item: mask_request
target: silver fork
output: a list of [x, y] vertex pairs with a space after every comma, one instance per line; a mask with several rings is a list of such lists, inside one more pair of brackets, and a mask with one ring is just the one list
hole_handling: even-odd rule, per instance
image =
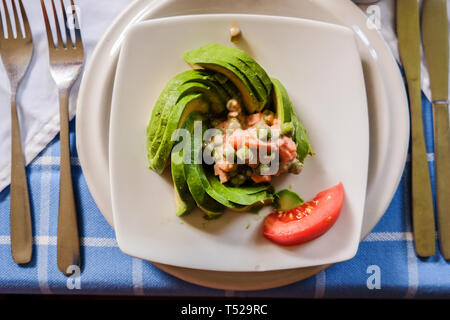
[[22, 33], [18, 16], [19, 14], [14, 1], [11, 1], [16, 27], [16, 39], [14, 37], [10, 14], [9, 14], [6, 1], [3, 0], [3, 4], [5, 15], [8, 37], [4, 32], [2, 19], [0, 16], [0, 54], [9, 79], [11, 90], [11, 167], [10, 208], [11, 248], [13, 259], [16, 263], [21, 264], [29, 262], [31, 258], [32, 250], [32, 234], [29, 198], [24, 159], [21, 143], [19, 122], [16, 101], [17, 90], [29, 66], [33, 53], [33, 43], [31, 31], [25, 11], [23, 6], [21, 0], [18, 1], [24, 27], [24, 36]]
[[[56, 39], [53, 39], [52, 33], [44, 1], [41, 0], [41, 4], [46, 28], [49, 49], [50, 71], [53, 78], [58, 88], [60, 108], [60, 182], [59, 205], [57, 239], [57, 262], [59, 270], [66, 275], [70, 275], [73, 271], [73, 266], [80, 266], [80, 252], [76, 206], [74, 197], [71, 173], [69, 133], [68, 123], [69, 115], [68, 108], [70, 91], [81, 70], [84, 60], [84, 51], [80, 31], [77, 27], [77, 20], [75, 24], [75, 44], [72, 43], [71, 36], [63, 0], [60, 0], [61, 7], [64, 24], [63, 30], [60, 30], [57, 11], [54, 0], [51, 0], [52, 9], [55, 21], [56, 33]], [[70, 2], [72, 16], [76, 19], [76, 12], [73, 0]], [[61, 33], [65, 32], [67, 41], [64, 43]]]

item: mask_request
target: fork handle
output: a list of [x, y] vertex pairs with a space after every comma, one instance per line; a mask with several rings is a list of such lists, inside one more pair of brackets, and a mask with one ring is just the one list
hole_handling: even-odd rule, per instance
[[32, 248], [32, 234], [30, 208], [28, 189], [25, 169], [25, 165], [21, 142], [17, 108], [14, 96], [11, 101], [11, 162], [10, 211], [10, 220], [11, 248], [13, 260], [18, 264], [23, 264], [27, 263], [31, 260]]
[[59, 270], [66, 275], [70, 275], [73, 271], [68, 267], [75, 266], [80, 267], [80, 254], [79, 239], [76, 206], [74, 196], [71, 171], [71, 163], [69, 135], [69, 116], [68, 112], [69, 98], [69, 90], [63, 90], [59, 92], [60, 114], [60, 184], [57, 241], [57, 262]]

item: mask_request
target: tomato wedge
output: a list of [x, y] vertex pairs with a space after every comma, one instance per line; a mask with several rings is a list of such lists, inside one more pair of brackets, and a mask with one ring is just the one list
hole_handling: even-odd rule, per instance
[[263, 233], [266, 238], [280, 245], [287, 246], [300, 244], [314, 239], [322, 235], [331, 228], [338, 218], [341, 210], [344, 198], [344, 189], [342, 183], [338, 184], [317, 194], [313, 200], [305, 203], [296, 208], [281, 213], [277, 212], [273, 212], [266, 217], [264, 221]]

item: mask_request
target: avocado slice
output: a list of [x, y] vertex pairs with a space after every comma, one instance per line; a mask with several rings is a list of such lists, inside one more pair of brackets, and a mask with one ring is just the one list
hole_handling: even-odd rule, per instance
[[245, 194], [253, 194], [258, 193], [264, 191], [268, 191], [266, 192], [273, 193], [275, 188], [271, 185], [266, 183], [258, 183], [260, 184], [250, 185], [232, 186], [228, 186], [228, 188], [230, 188], [235, 191], [238, 192]]
[[212, 112], [216, 115], [220, 115], [226, 111], [226, 104], [228, 100], [228, 94], [226, 90], [222, 87], [222, 83], [215, 77], [217, 73], [209, 70], [203, 69], [197, 69], [195, 70], [189, 70], [195, 72], [190, 74], [190, 79], [186, 80], [184, 84], [194, 83], [198, 83], [206, 85], [210, 89], [207, 91], [202, 91], [203, 87], [200, 85], [200, 91], [205, 93], [205, 94], [212, 104]]
[[192, 70], [182, 73], [173, 78], [168, 82], [158, 98], [153, 108], [151, 117], [149, 123], [147, 127], [147, 148], [150, 149], [152, 143], [155, 135], [158, 130], [160, 126], [162, 116], [166, 114], [166, 110], [175, 104], [178, 99], [178, 95], [173, 94], [180, 85], [186, 81], [185, 76], [192, 74]]
[[263, 109], [265, 104], [259, 100], [259, 98], [255, 92], [252, 85], [243, 73], [242, 73], [236, 68], [234, 66], [223, 63], [220, 66], [220, 62], [217, 64], [211, 64], [202, 63], [201, 66], [207, 69], [210, 69], [221, 73], [227, 76], [230, 80], [238, 89], [240, 93], [246, 109], [248, 113], [252, 113], [257, 112]]
[[285, 88], [278, 79], [272, 78], [273, 86], [273, 96], [274, 104], [276, 109], [277, 117], [282, 123], [286, 123], [291, 121], [292, 108], [292, 104], [290, 100], [287, 92]]
[[233, 47], [224, 46], [215, 43], [211, 43], [198, 48], [199, 51], [206, 51], [206, 55], [212, 56], [236, 66], [240, 70], [250, 79], [251, 78], [253, 84], [262, 89], [263, 87], [268, 97], [272, 89], [272, 83], [269, 76], [263, 68], [248, 54], [244, 51]]
[[[166, 105], [164, 110], [159, 114], [159, 119], [154, 122], [150, 121], [149, 128], [155, 126], [157, 131], [152, 131], [149, 135], [148, 139], [153, 139], [148, 141], [149, 160], [153, 157], [160, 147], [162, 142], [161, 140], [164, 134], [167, 129], [167, 125], [169, 118], [174, 106], [184, 97], [191, 94], [202, 93], [205, 99], [211, 103], [211, 111], [217, 111], [214, 113], [220, 113], [225, 111], [226, 101], [221, 101], [216, 94], [213, 93], [211, 87], [193, 80], [198, 79], [202, 79], [202, 76], [197, 72], [191, 73], [192, 77], [186, 80], [172, 91], [172, 96], [176, 96], [176, 99], [172, 100], [173, 104], [171, 105]], [[153, 130], [152, 128], [147, 130]]]
[[[196, 75], [197, 76], [185, 82], [185, 83], [194, 82], [201, 83], [211, 88], [209, 92], [205, 93], [208, 95], [208, 99], [215, 103], [216, 99], [220, 101], [220, 105], [216, 108], [213, 104], [213, 113], [220, 115], [226, 111], [226, 104], [230, 97], [228, 92], [222, 85], [222, 81], [217, 77], [217, 73], [209, 70], [203, 69], [195, 69]], [[226, 82], [230, 82], [226, 77], [225, 79]], [[209, 93], [212, 95], [209, 98]]]
[[[226, 91], [212, 75], [211, 71], [191, 70], [189, 74], [183, 73], [183, 80], [185, 81], [173, 90], [173, 95], [177, 95], [178, 99], [175, 105], [163, 112], [157, 121], [150, 122], [148, 132], [148, 140], [147, 144], [148, 150], [149, 167], [158, 173], [162, 172], [168, 159], [170, 150], [173, 144], [170, 140], [173, 131], [180, 126], [182, 122], [181, 115], [179, 108], [186, 108], [186, 104], [187, 100], [182, 100], [187, 96], [191, 96], [197, 93], [201, 95], [202, 101], [210, 105], [209, 109], [203, 104], [199, 110], [207, 113], [210, 109], [215, 114], [221, 114], [227, 109], [225, 107], [229, 97]], [[160, 125], [158, 129], [150, 131], [152, 127]], [[190, 113], [191, 107], [185, 110]]]
[[227, 200], [241, 205], [248, 206], [252, 206], [256, 204], [266, 204], [271, 202], [273, 198], [271, 194], [265, 190], [260, 191], [255, 193], [247, 193], [253, 191], [247, 190], [243, 187], [239, 188], [231, 187], [221, 183], [217, 177], [209, 170], [206, 174], [208, 180], [213, 189], [218, 193], [223, 195]]
[[264, 69], [251, 57], [245, 52], [241, 50], [239, 50], [239, 59], [250, 67], [257, 75], [259, 79], [266, 89], [269, 95], [270, 94], [272, 90], [273, 86], [272, 82], [270, 78]]
[[222, 86], [227, 93], [229, 97], [229, 99], [236, 99], [240, 101], [241, 100], [241, 95], [239, 91], [235, 85], [230, 81], [228, 81], [224, 83], [223, 82]]
[[192, 94], [185, 96], [174, 106], [170, 112], [164, 132], [155, 138], [154, 144], [152, 146], [158, 141], [159, 147], [153, 157], [149, 159], [149, 168], [160, 174], [164, 171], [174, 143], [172, 139], [172, 135], [175, 130], [181, 126], [187, 116], [194, 111], [198, 111], [204, 113], [208, 113], [209, 107], [209, 103], [203, 99], [204, 95], [200, 94]]
[[214, 77], [214, 73], [206, 70], [188, 70], [177, 75], [168, 82], [159, 97], [153, 109], [151, 118], [147, 128], [147, 137], [148, 149], [151, 157], [160, 145], [160, 141], [154, 141], [156, 137], [160, 136], [164, 131], [171, 108], [185, 95], [195, 92], [202, 92], [207, 96], [207, 100], [211, 101], [211, 109], [215, 114], [219, 114], [225, 112], [227, 99], [225, 91]]
[[[174, 185], [174, 190], [176, 210], [176, 215], [181, 216], [190, 213], [195, 207], [195, 202], [190, 192], [187, 184], [185, 175], [184, 171], [183, 154], [184, 149], [180, 149], [180, 150], [176, 152], [172, 152], [171, 157], [171, 172]], [[183, 141], [183, 144], [187, 145], [187, 141]]]
[[[243, 101], [248, 113], [252, 113], [261, 111], [267, 103], [270, 95], [271, 85], [267, 88], [264, 82], [270, 82], [270, 79], [265, 72], [253, 59], [244, 52], [238, 49], [232, 48], [212, 43], [187, 52], [183, 56], [184, 60], [192, 65], [195, 65], [221, 73], [231, 80], [239, 90], [242, 96]], [[263, 76], [265, 73], [266, 79], [262, 79], [257, 75]], [[253, 64], [247, 63], [247, 60], [253, 60]], [[240, 59], [245, 56], [246, 60]]]
[[213, 73], [213, 77], [223, 88], [227, 93], [230, 99], [231, 98], [239, 98], [240, 94], [239, 90], [227, 77], [220, 73], [214, 72]]
[[303, 204], [304, 200], [296, 193], [287, 189], [285, 189], [276, 193], [274, 199], [275, 197], [274, 205], [277, 210], [282, 211], [287, 211], [295, 208]]
[[[202, 151], [202, 137], [197, 137], [193, 134], [196, 125], [201, 125], [202, 133], [205, 129], [203, 122], [207, 119], [199, 112], [191, 112], [186, 118], [183, 127], [187, 129], [191, 134], [192, 140], [191, 138], [190, 157], [190, 163], [184, 163], [184, 171], [188, 187], [191, 194], [197, 204], [198, 207], [205, 212], [207, 218], [215, 218], [223, 214], [225, 207], [216, 201], [207, 193], [202, 180], [198, 173], [202, 167], [202, 163], [196, 163], [200, 154]], [[197, 122], [195, 121], [201, 121], [201, 123]]]
[[208, 80], [210, 80], [219, 87], [218, 90], [219, 92], [220, 88], [219, 90], [220, 87], [224, 92], [226, 96], [226, 102], [231, 99], [236, 99], [240, 101], [241, 103], [241, 94], [237, 87], [230, 81], [227, 77], [220, 73], [211, 71], [204, 69], [198, 69], [199, 71], [203, 71], [211, 73], [207, 77]]
[[201, 78], [204, 76], [195, 70], [190, 70], [181, 73], [172, 78], [166, 85], [155, 103], [149, 123], [147, 127], [147, 147], [150, 159], [152, 157], [154, 152], [156, 152], [157, 148], [152, 149], [152, 145], [155, 138], [161, 131], [161, 127], [164, 128], [170, 109], [175, 105], [183, 91], [181, 89], [182, 84], [189, 80], [197, 78]]
[[274, 102], [277, 114], [278, 119], [283, 123], [292, 122], [294, 128], [294, 132], [293, 139], [297, 146], [297, 157], [302, 163], [307, 155], [313, 155], [309, 141], [307, 137], [307, 132], [304, 126], [299, 119], [292, 105], [292, 103], [285, 88], [278, 79], [272, 78], [274, 98]]

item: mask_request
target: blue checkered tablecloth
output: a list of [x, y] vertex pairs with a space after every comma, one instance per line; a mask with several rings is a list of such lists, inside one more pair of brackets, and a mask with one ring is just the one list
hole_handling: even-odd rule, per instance
[[[238, 292], [209, 289], [182, 281], [154, 267], [151, 263], [130, 257], [122, 253], [116, 243], [114, 232], [104, 219], [90, 194], [80, 166], [75, 148], [74, 120], [71, 124], [72, 165], [76, 197], [79, 212], [83, 266], [80, 278], [80, 288], [69, 289], [68, 279], [59, 272], [56, 265], [56, 244], [59, 176], [59, 143], [58, 136], [27, 168], [33, 217], [34, 251], [31, 263], [25, 266], [17, 266], [11, 258], [9, 228], [9, 187], [0, 193], [0, 293], [110, 294], [168, 296], [205, 296], [290, 297], [360, 297], [439, 298], [450, 297], [450, 265], [438, 254], [426, 260], [420, 260], [415, 253], [412, 240], [410, 216], [410, 166], [408, 161], [398, 189], [387, 211], [375, 228], [360, 245], [356, 257], [347, 262], [339, 263], [308, 279], [288, 286], [264, 291]], [[430, 102], [423, 96], [423, 110], [431, 177], [434, 184], [432, 114]], [[374, 273], [379, 275], [379, 283], [373, 280]]]

